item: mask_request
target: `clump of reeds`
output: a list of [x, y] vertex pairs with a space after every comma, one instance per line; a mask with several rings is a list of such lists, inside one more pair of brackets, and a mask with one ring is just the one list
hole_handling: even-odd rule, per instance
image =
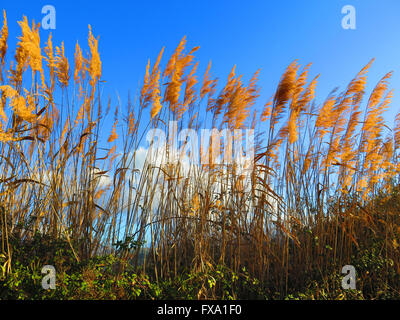
[[[27, 241], [37, 232], [68, 240], [78, 261], [95, 255], [119, 241], [128, 239], [136, 243], [147, 241], [145, 268], [159, 279], [188, 268], [203, 270], [219, 263], [239, 272], [244, 265], [254, 275], [272, 287], [287, 291], [289, 282], [312, 270], [328, 270], [332, 261], [346, 265], [355, 249], [367, 241], [368, 233], [385, 233], [385, 251], [399, 267], [399, 253], [393, 245], [399, 241], [397, 212], [388, 208], [384, 221], [374, 221], [373, 204], [377, 196], [388, 195], [398, 186], [400, 131], [400, 115], [394, 130], [387, 130], [382, 115], [389, 106], [392, 93], [388, 88], [389, 73], [384, 76], [366, 100], [365, 86], [371, 61], [360, 71], [343, 92], [333, 91], [319, 107], [314, 100], [318, 77], [308, 80], [310, 64], [303, 68], [295, 61], [284, 72], [274, 96], [260, 111], [257, 105], [259, 91], [256, 72], [247, 84], [234, 67], [223, 85], [211, 76], [211, 62], [202, 79], [198, 79], [198, 62], [194, 63], [196, 47], [186, 52], [186, 38], [182, 39], [163, 69], [163, 48], [152, 68], [149, 60], [137, 104], [130, 101], [126, 109], [115, 105], [112, 126], [107, 139], [100, 133], [114, 103], [101, 101], [99, 93], [102, 66], [96, 37], [89, 26], [89, 56], [83, 56], [81, 47], [77, 43], [73, 64], [67, 57], [63, 43], [54, 49], [51, 34], [42, 50], [38, 24], [30, 27], [26, 18], [20, 23], [22, 31], [13, 62], [7, 63], [7, 20], [4, 12], [4, 26], [0, 32], [0, 200], [2, 253], [7, 257], [7, 269], [12, 266], [12, 249], [9, 244], [10, 236]], [[168, 164], [167, 153], [156, 160], [147, 158], [142, 168], [136, 169], [137, 153], [144, 136], [142, 121], [145, 112], [150, 114], [150, 123], [144, 123], [145, 128], [163, 128], [169, 137], [168, 121], [178, 121], [178, 127], [199, 130], [211, 119], [212, 127], [220, 129], [255, 129], [257, 138], [254, 164], [248, 179], [241, 178], [234, 165], [212, 164], [193, 166], [183, 175], [181, 163]], [[135, 250], [126, 250], [126, 259], [137, 258], [141, 249], [138, 245]]]

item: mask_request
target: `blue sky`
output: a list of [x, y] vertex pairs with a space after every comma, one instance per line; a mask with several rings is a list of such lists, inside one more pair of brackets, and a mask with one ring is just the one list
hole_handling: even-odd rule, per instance
[[[400, 65], [400, 0], [339, 0], [219, 1], [97, 1], [21, 1], [3, 1], [2, 6], [6, 10], [9, 24], [9, 47], [13, 52], [20, 30], [16, 22], [26, 15], [30, 21], [40, 22], [43, 16], [40, 11], [45, 4], [52, 4], [56, 9], [56, 30], [51, 30], [54, 44], [58, 45], [64, 40], [67, 55], [72, 59], [76, 40], [87, 49], [88, 24], [92, 25], [94, 36], [100, 35], [99, 43], [103, 69], [102, 79], [107, 82], [104, 88], [104, 97], [110, 95], [114, 102], [117, 94], [125, 102], [129, 91], [134, 95], [144, 75], [148, 58], [154, 61], [162, 47], [166, 46], [164, 64], [183, 36], [187, 35], [188, 47], [201, 46], [196, 56], [200, 63], [199, 70], [202, 75], [211, 59], [213, 75], [224, 81], [235, 63], [236, 71], [247, 79], [259, 68], [261, 92], [259, 106], [263, 105], [273, 93], [286, 66], [296, 58], [302, 66], [312, 61], [311, 76], [321, 74], [317, 88], [317, 100], [322, 101], [332, 89], [338, 86], [343, 89], [362, 67], [373, 58], [377, 58], [369, 72], [368, 93], [382, 76], [389, 71], [395, 71], [390, 86], [395, 89], [395, 95], [387, 119], [392, 125], [394, 114], [399, 111]], [[356, 8], [356, 30], [346, 30], [341, 27], [342, 7], [349, 4]], [[46, 42], [49, 31], [41, 30], [42, 44]]]

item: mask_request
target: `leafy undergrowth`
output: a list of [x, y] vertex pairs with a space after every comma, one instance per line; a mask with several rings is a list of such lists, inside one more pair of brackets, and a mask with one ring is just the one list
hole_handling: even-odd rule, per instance
[[[229, 271], [226, 267], [209, 265], [206, 270], [197, 272], [189, 271], [157, 281], [151, 276], [151, 272], [146, 272], [141, 268], [134, 269], [130, 263], [116, 255], [111, 254], [89, 259], [88, 261], [79, 263], [73, 260], [73, 255], [66, 242], [60, 240], [51, 242], [49, 238], [43, 239], [37, 234], [32, 242], [22, 247], [16, 246], [14, 253], [17, 259], [13, 264], [12, 272], [0, 279], [0, 299], [77, 299], [81, 300], [90, 299], [186, 299], [218, 298], [225, 299], [252, 298], [264, 298], [257, 280], [250, 277], [245, 269], [239, 274]], [[41, 273], [42, 266], [49, 264], [54, 265], [56, 272], [56, 289], [42, 289], [42, 280], [45, 275]], [[46, 248], [45, 243], [52, 246]]]
[[[221, 299], [225, 300], [248, 299], [320, 300], [369, 299], [399, 299], [400, 295], [396, 288], [400, 282], [392, 260], [383, 257], [380, 252], [380, 243], [376, 242], [370, 249], [359, 250], [351, 262], [357, 270], [356, 290], [344, 290], [341, 286], [343, 275], [338, 268], [323, 272], [316, 270], [308, 275], [302, 288], [292, 288], [290, 283], [285, 294], [267, 281], [261, 281], [250, 276], [246, 268], [242, 267], [241, 272], [236, 273], [224, 266], [207, 263], [202, 270], [184, 270], [158, 281], [151, 270], [145, 270], [141, 267], [136, 268], [128, 261], [115, 254], [111, 254], [89, 259], [85, 262], [77, 263], [67, 242], [62, 240], [55, 241], [37, 234], [30, 243], [14, 243], [14, 260], [11, 272], [0, 279], [0, 299], [31, 299], [35, 300], [50, 299], [108, 300], [119, 299]], [[56, 289], [42, 289], [42, 280], [44, 276], [41, 272], [42, 267], [48, 264], [54, 265], [56, 272]]]

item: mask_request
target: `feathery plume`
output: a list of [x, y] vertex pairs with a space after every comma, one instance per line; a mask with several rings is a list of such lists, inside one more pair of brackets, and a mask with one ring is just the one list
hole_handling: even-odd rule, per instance
[[0, 45], [0, 51], [1, 65], [4, 65], [6, 52], [7, 52], [7, 46], [8, 32], [7, 19], [5, 10], [3, 10], [3, 26], [1, 30]]
[[57, 47], [56, 48], [56, 73], [59, 80], [61, 84], [65, 88], [67, 87], [69, 82], [70, 76], [70, 72], [68, 60], [65, 56], [64, 45], [62, 41], [61, 48]]
[[93, 87], [101, 77], [101, 62], [98, 50], [98, 39], [94, 38], [91, 27], [89, 24], [89, 33], [88, 42], [90, 49], [90, 55], [88, 71], [90, 76], [91, 76], [91, 83]]

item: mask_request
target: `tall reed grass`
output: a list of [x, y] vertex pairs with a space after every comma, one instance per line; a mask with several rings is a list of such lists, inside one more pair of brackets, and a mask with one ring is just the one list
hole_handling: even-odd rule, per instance
[[[1, 250], [6, 259], [2, 269], [6, 274], [13, 266], [10, 238], [28, 242], [36, 232], [68, 241], [78, 262], [103, 252], [119, 241], [131, 244], [131, 250], [124, 250], [124, 258], [136, 265], [145, 240], [146, 252], [143, 269], [160, 280], [185, 270], [204, 270], [220, 263], [239, 273], [244, 267], [262, 282], [286, 292], [289, 286], [301, 286], [307, 274], [338, 268], [349, 263], [356, 251], [369, 246], [372, 236], [382, 235], [381, 254], [392, 259], [399, 271], [399, 211], [396, 203], [381, 204], [398, 192], [400, 116], [396, 116], [397, 126], [391, 129], [384, 123], [383, 113], [389, 108], [392, 92], [389, 88], [391, 73], [385, 74], [368, 95], [365, 91], [368, 71], [373, 61], [369, 62], [350, 82], [343, 92], [332, 91], [321, 105], [316, 105], [315, 94], [318, 78], [309, 79], [310, 64], [302, 68], [296, 60], [287, 67], [271, 100], [259, 109], [258, 71], [247, 84], [233, 68], [224, 84], [211, 75], [211, 62], [204, 75], [198, 75], [194, 54], [198, 48], [187, 50], [185, 37], [168, 60], [163, 61], [163, 49], [154, 64], [148, 63], [138, 99], [125, 106], [113, 107], [113, 102], [100, 99], [102, 64], [97, 40], [89, 26], [88, 55], [77, 43], [73, 62], [68, 59], [63, 45], [53, 46], [51, 34], [43, 48], [40, 43], [39, 24], [30, 26], [26, 17], [19, 24], [22, 31], [13, 61], [8, 61], [6, 12], [0, 39], [0, 165]], [[184, 175], [181, 164], [170, 165], [165, 161], [158, 162], [148, 157], [141, 168], [137, 166], [138, 152], [148, 129], [159, 128], [168, 133], [168, 121], [178, 121], [179, 128], [189, 128], [197, 131], [210, 125], [219, 129], [254, 129], [256, 133], [255, 159], [249, 179], [241, 178], [234, 165], [192, 165]], [[103, 128], [110, 117], [114, 124], [105, 138]]]

